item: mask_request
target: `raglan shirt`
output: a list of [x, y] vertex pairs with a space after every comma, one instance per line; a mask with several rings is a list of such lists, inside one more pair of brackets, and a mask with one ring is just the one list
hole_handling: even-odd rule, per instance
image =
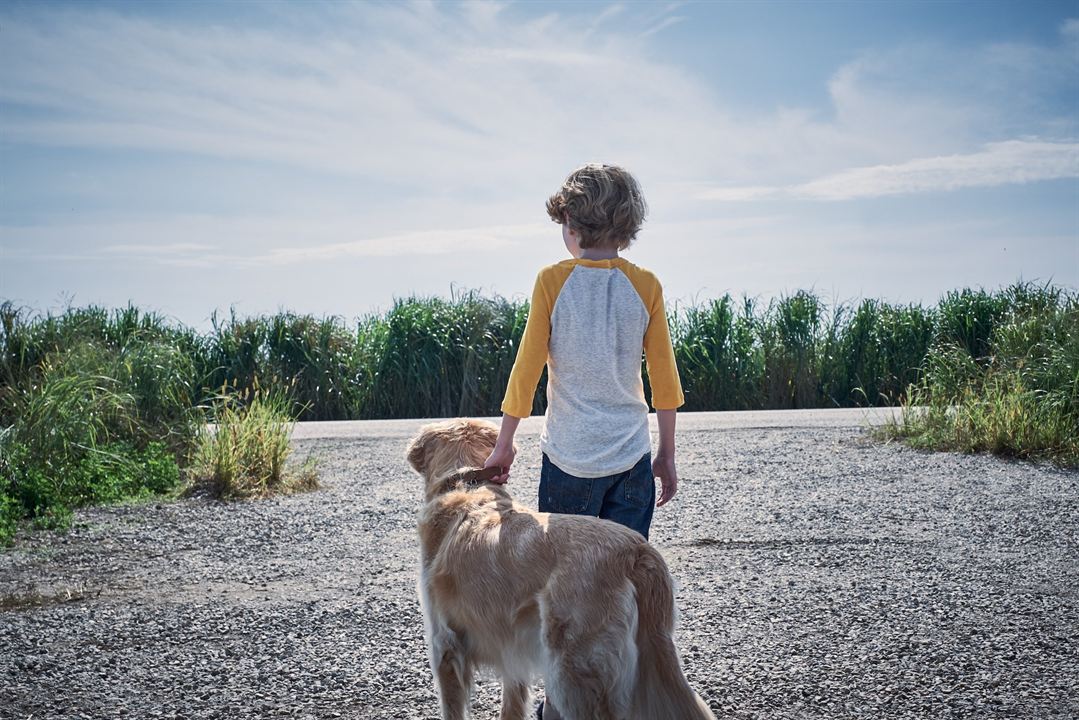
[[530, 416], [534, 394], [545, 363], [548, 369], [547, 410], [540, 440], [541, 449], [561, 470], [584, 479], [621, 473], [633, 467], [651, 447], [641, 368], [642, 349], [646, 360], [654, 409], [676, 409], [684, 403], [663, 302], [661, 285], [655, 275], [621, 258], [601, 260], [571, 259], [543, 268], [537, 276], [527, 323], [509, 381], [501, 411], [509, 415], [522, 418]]

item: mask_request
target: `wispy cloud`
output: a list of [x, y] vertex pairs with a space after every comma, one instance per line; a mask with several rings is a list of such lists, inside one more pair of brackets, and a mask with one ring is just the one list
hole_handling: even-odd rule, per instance
[[159, 256], [184, 255], [195, 253], [202, 253], [215, 250], [216, 246], [193, 243], [171, 243], [169, 244], [122, 244], [110, 245], [100, 249], [102, 253], [113, 254]]
[[674, 16], [673, 15], [665, 18], [656, 24], [641, 33], [641, 37], [647, 37], [659, 32], [666, 28], [685, 20], [686, 16]]
[[980, 152], [917, 159], [898, 164], [855, 168], [832, 174], [801, 184], [789, 186], [738, 186], [709, 188], [697, 194], [698, 199], [738, 202], [780, 197], [806, 198], [820, 200], [844, 200], [929, 192], [943, 192], [972, 187], [985, 187], [1079, 177], [1079, 143], [1026, 141], [1018, 140], [987, 144]]
[[854, 169], [821, 178], [797, 187], [794, 194], [818, 199], [840, 200], [901, 194], [947, 191], [971, 187], [982, 187], [1079, 177], [1079, 143], [1058, 143], [1015, 140], [988, 144], [981, 152], [919, 159], [896, 165], [884, 165]]
[[[830, 85], [831, 114], [794, 106], [745, 115], [715, 95], [702, 69], [680, 67], [655, 59], [652, 35], [686, 18], [678, 3], [647, 11], [618, 3], [603, 8], [590, 23], [554, 14], [522, 19], [498, 3], [324, 5], [322, 15], [304, 14], [295, 5], [279, 9], [286, 23], [192, 28], [177, 20], [140, 18], [103, 10], [53, 9], [38, 14], [2, 12], [5, 40], [0, 46], [0, 101], [24, 110], [0, 116], [0, 134], [13, 143], [152, 151], [267, 163], [415, 188], [442, 187], [449, 193], [498, 195], [532, 177], [546, 186], [584, 158], [618, 158], [651, 184], [691, 181], [716, 185], [775, 186], [833, 174], [852, 167], [891, 165], [965, 152], [990, 138], [1074, 137], [1075, 120], [1037, 116], [1037, 98], [1011, 104], [1015, 88], [1039, 88], [1075, 76], [1073, 20], [1061, 27], [1062, 47], [998, 46], [957, 58], [934, 46], [867, 52], [837, 71]], [[933, 73], [939, 92], [927, 92], [921, 79]], [[986, 77], [1006, 79], [1010, 92], [986, 84]]]
[[[490, 188], [528, 173], [551, 173], [553, 149], [559, 171], [600, 150], [623, 154], [646, 124], [657, 127], [678, 119], [671, 108], [683, 108], [686, 117], [699, 117], [703, 87], [678, 69], [651, 62], [631, 38], [610, 30], [599, 42], [571, 20], [552, 16], [524, 23], [507, 20], [500, 6], [487, 4], [456, 5], [329, 5], [334, 17], [301, 35], [284, 24], [272, 27], [202, 27], [196, 32], [177, 21], [139, 19], [102, 11], [59, 10], [41, 18], [19, 15], [4, 19], [5, 41], [0, 49], [0, 101], [33, 110], [0, 117], [0, 132], [8, 141], [49, 145], [160, 151], [278, 163], [317, 171], [406, 183], [429, 182], [459, 185], [461, 176], [480, 178]], [[636, 161], [660, 166], [663, 152], [633, 143]], [[624, 119], [618, 126], [582, 128], [581, 118], [614, 115]], [[691, 157], [688, 139], [678, 154]]]
[[590, 27], [593, 30], [613, 18], [623, 13], [626, 9], [624, 3], [612, 3], [603, 9], [599, 14], [595, 16], [591, 22]]
[[291, 264], [299, 262], [354, 257], [379, 257], [425, 255], [441, 255], [465, 252], [494, 252], [508, 250], [518, 241], [545, 237], [551, 234], [549, 225], [519, 225], [416, 232], [396, 235], [361, 239], [347, 242], [277, 248], [252, 258], [252, 263]]
[[[742, 70], [738, 63], [678, 64], [716, 40], [717, 5], [651, 3], [557, 4], [557, 11], [531, 3], [333, 2], [234, 5], [231, 12], [162, 12], [157, 4], [0, 3], [0, 134], [5, 144], [5, 199], [0, 217], [0, 293], [43, 303], [60, 289], [121, 302], [133, 297], [181, 303], [191, 317], [241, 298], [256, 306], [360, 312], [408, 291], [443, 293], [449, 284], [489, 282], [500, 293], [528, 292], [537, 266], [562, 254], [557, 228], [546, 220], [541, 204], [569, 169], [587, 160], [618, 161], [639, 175], [653, 212], [631, 257], [658, 272], [677, 294], [818, 286], [845, 289], [859, 277], [870, 292], [915, 293], [1065, 270], [1075, 279], [1075, 220], [1054, 191], [1034, 208], [985, 208], [969, 226], [965, 202], [920, 217], [913, 199], [911, 216], [896, 222], [887, 203], [846, 206], [871, 197], [920, 195], [1077, 177], [1079, 20], [1061, 21], [1056, 38], [993, 31], [999, 42], [953, 41], [955, 26], [908, 41], [871, 23], [845, 48], [821, 48], [820, 38], [803, 33], [804, 44], [781, 48], [770, 11], [737, 13], [739, 38], [769, 59], [807, 60], [816, 86], [762, 93], [726, 79]], [[912, 289], [929, 263], [937, 278]], [[839, 50], [848, 62], [827, 67]], [[843, 22], [842, 9], [821, 8]], [[747, 60], [745, 77], [761, 69]]]
[[[342, 241], [336, 238], [355, 236], [362, 223], [360, 218], [351, 217], [311, 219], [296, 218], [289, 221], [256, 217], [175, 216], [148, 222], [124, 222], [28, 227], [0, 226], [0, 234], [22, 248], [19, 258], [124, 259], [148, 260], [158, 264], [189, 267], [223, 267], [246, 268], [271, 265], [276, 266], [361, 258], [431, 256], [467, 253], [490, 253], [510, 250], [518, 244], [552, 236], [550, 223], [452, 228], [363, 237]], [[78, 237], [83, 250], [78, 256], [58, 255], [53, 249], [72, 237]], [[186, 237], [229, 238], [228, 245], [187, 242], [177, 240]]]

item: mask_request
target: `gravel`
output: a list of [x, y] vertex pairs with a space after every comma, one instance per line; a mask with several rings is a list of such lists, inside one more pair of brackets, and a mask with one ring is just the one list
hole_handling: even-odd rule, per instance
[[[686, 414], [679, 417], [680, 491], [674, 502], [656, 513], [651, 536], [678, 581], [679, 643], [688, 678], [721, 718], [1070, 718], [1079, 716], [1079, 555], [1079, 472], [988, 457], [922, 453], [867, 437], [864, 412], [764, 414]], [[415, 590], [418, 557], [413, 532], [421, 485], [402, 460], [403, 445], [421, 421], [301, 425], [293, 440], [297, 456], [321, 456], [323, 489], [298, 496], [229, 504], [202, 498], [81, 510], [70, 533], [21, 533], [14, 548], [0, 553], [0, 718], [438, 718]], [[523, 423], [511, 486], [521, 501], [534, 505], [538, 478], [537, 421]], [[479, 718], [497, 717], [498, 684], [484, 677], [473, 703]]]

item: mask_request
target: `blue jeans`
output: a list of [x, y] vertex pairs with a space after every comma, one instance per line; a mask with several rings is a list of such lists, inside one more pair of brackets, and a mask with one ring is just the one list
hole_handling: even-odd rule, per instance
[[539, 512], [546, 512], [585, 515], [611, 520], [638, 532], [647, 540], [655, 502], [655, 488], [650, 453], [646, 453], [630, 470], [608, 476], [595, 478], [581, 478], [565, 473], [543, 453], [539, 492]]

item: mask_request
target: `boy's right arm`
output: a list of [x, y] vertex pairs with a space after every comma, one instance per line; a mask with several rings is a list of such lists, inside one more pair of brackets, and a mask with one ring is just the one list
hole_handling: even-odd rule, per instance
[[514, 459], [513, 438], [521, 419], [530, 416], [537, 385], [547, 360], [551, 327], [550, 322], [552, 300], [549, 288], [544, 286], [542, 271], [535, 283], [527, 321], [515, 362], [510, 375], [504, 400], [502, 404], [503, 419], [496, 445], [484, 466], [502, 465], [507, 471], [492, 481], [503, 483], [509, 479], [509, 468]]
[[526, 324], [517, 354], [507, 385], [505, 397], [501, 407], [503, 413], [519, 418], [530, 417], [537, 386], [548, 356], [551, 327], [551, 311], [552, 299], [544, 282], [544, 274], [542, 270], [535, 283]]
[[521, 419], [507, 414], [503, 414], [499, 434], [494, 448], [485, 463], [484, 468], [498, 465], [506, 469], [504, 473], [491, 479], [491, 483], [505, 484], [509, 478], [509, 469], [515, 457], [515, 450], [513, 440], [516, 431]]

